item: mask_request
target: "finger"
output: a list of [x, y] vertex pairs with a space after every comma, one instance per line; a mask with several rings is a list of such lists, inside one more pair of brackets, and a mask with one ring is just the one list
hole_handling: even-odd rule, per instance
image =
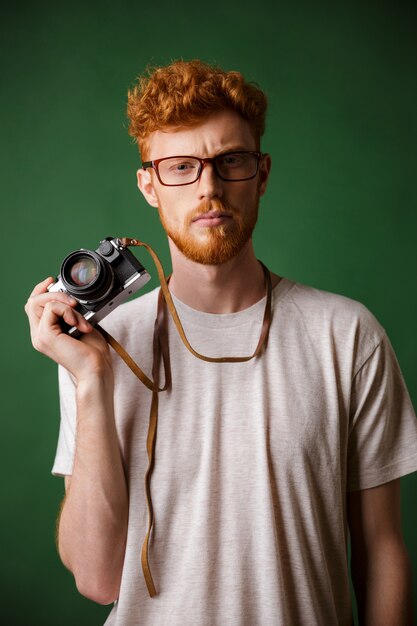
[[43, 293], [46, 291], [48, 286], [55, 282], [55, 278], [49, 277], [44, 280], [36, 285], [32, 292], [31, 291], [30, 297]]
[[66, 303], [55, 301], [48, 301], [45, 306], [41, 308], [42, 313], [38, 319], [34, 314], [28, 315], [30, 325], [32, 341], [33, 346], [38, 350], [47, 354], [52, 340], [62, 333], [63, 331], [59, 324], [59, 320], [65, 317], [69, 325], [74, 326], [73, 321], [75, 321], [73, 309]]
[[53, 293], [47, 292], [32, 296], [28, 300], [25, 306], [25, 310], [29, 318], [35, 317], [39, 320], [42, 316], [44, 307], [48, 302], [55, 301], [60, 301], [74, 308], [78, 304], [77, 300], [73, 298], [64, 292], [55, 292]]
[[71, 306], [76, 306], [78, 303], [78, 301], [67, 293], [59, 291], [60, 292], [48, 292], [33, 296], [31, 296], [28, 300], [36, 306], [45, 306], [47, 302], [52, 301], [60, 301]]
[[[33, 344], [36, 340], [36, 338], [39, 324], [44, 313], [45, 307], [48, 303], [60, 301], [68, 307], [70, 307], [70, 303], [67, 295], [61, 292], [57, 292], [56, 294], [51, 294], [48, 292], [36, 295], [29, 298], [25, 306], [25, 311], [28, 317]], [[44, 284], [47, 281], [43, 281]], [[42, 284], [41, 282], [38, 287]]]
[[[70, 327], [76, 326], [84, 334], [88, 333], [92, 330], [92, 326], [85, 320], [81, 314], [62, 302], [51, 301], [44, 307], [42, 317], [32, 332], [32, 343], [35, 349], [50, 357], [57, 362], [61, 364], [63, 355], [66, 359], [78, 341], [63, 330], [61, 325], [63, 321]], [[68, 368], [68, 364], [63, 366]]]
[[63, 332], [59, 324], [59, 320], [62, 319], [70, 326], [76, 326], [81, 332], [86, 333], [91, 332], [92, 328], [91, 324], [77, 311], [67, 304], [59, 301], [54, 300], [47, 303], [44, 308], [44, 312], [41, 319], [42, 330], [53, 329], [56, 331]]

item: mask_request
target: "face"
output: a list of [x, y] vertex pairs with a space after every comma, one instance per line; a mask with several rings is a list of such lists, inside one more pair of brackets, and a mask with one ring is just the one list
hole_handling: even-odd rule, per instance
[[[193, 184], [182, 186], [168, 187], [161, 184], [152, 169], [138, 171], [138, 186], [149, 203], [158, 209], [161, 221], [171, 243], [171, 249], [177, 250], [188, 258], [199, 263], [214, 265], [223, 263], [238, 255], [249, 242], [257, 220], [259, 199], [265, 190], [270, 167], [270, 158], [266, 155], [260, 162], [257, 177], [244, 181], [223, 181], [217, 175], [211, 163], [205, 165], [199, 179]], [[233, 110], [224, 110], [211, 116], [196, 126], [168, 131], [156, 131], [149, 137], [149, 151], [147, 156], [149, 160], [178, 155], [205, 157], [213, 157], [225, 152], [243, 150], [258, 150], [256, 142], [248, 122]]]

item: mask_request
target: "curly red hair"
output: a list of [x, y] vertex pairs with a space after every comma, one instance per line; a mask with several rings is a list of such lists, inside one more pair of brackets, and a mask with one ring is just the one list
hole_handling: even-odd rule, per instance
[[179, 60], [167, 66], [150, 69], [145, 75], [139, 77], [137, 83], [128, 93], [127, 112], [129, 120], [129, 134], [134, 137], [144, 159], [148, 148], [147, 140], [152, 131], [177, 127], [191, 127], [211, 114], [226, 108], [234, 110], [250, 123], [254, 136], [258, 143], [265, 130], [265, 118], [267, 106], [267, 96], [255, 83], [247, 82], [241, 73], [236, 71], [226, 71], [217, 66], [208, 64], [198, 60], [186, 61]]

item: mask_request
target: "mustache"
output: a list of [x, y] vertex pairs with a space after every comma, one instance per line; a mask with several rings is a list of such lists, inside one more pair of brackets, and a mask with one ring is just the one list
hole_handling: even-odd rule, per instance
[[233, 217], [238, 215], [238, 212], [232, 207], [218, 198], [216, 198], [209, 200], [205, 200], [187, 215], [187, 219], [190, 224], [192, 222], [201, 216], [210, 213], [223, 213]]

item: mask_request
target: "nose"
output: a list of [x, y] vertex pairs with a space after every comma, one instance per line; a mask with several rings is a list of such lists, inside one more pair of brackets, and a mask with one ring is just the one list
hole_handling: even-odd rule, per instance
[[199, 198], [202, 200], [206, 198], [210, 198], [221, 197], [223, 189], [222, 182], [216, 172], [212, 163], [204, 162], [198, 182], [198, 190]]

